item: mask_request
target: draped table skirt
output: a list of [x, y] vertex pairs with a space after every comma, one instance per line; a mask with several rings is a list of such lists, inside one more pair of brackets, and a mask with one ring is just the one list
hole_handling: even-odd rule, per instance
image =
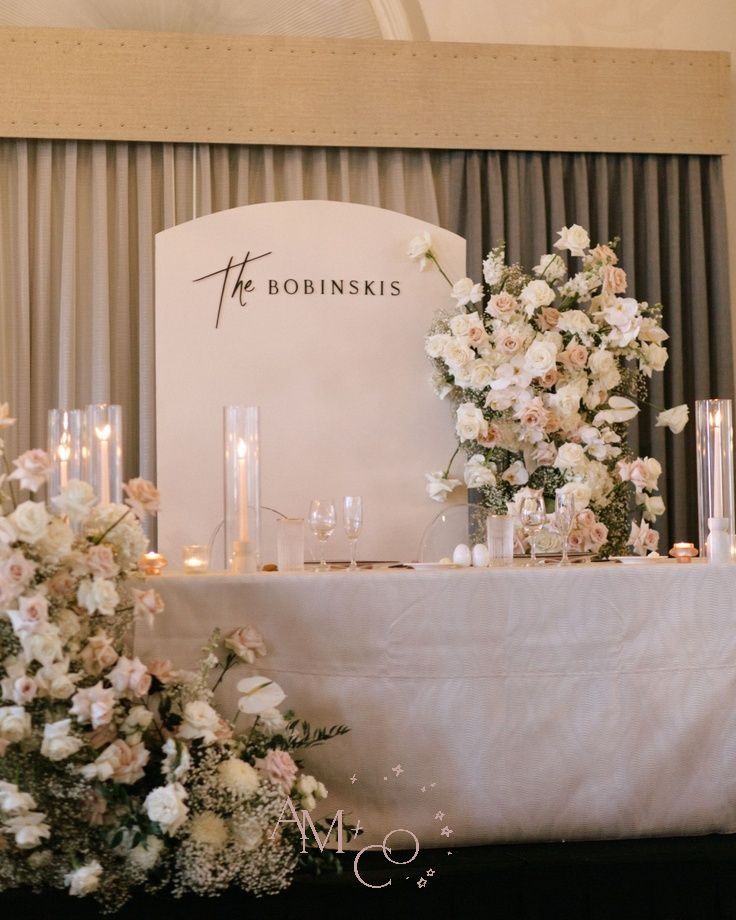
[[[281, 684], [298, 716], [315, 725], [348, 724], [351, 733], [307, 754], [306, 769], [324, 781], [330, 792], [327, 804], [367, 830], [359, 845], [379, 842], [395, 827], [412, 831], [424, 848], [516, 841], [591, 839], [731, 832], [736, 820], [736, 566], [664, 563], [635, 566], [608, 564], [475, 570], [377, 570], [354, 573], [165, 576], [148, 581], [163, 595], [167, 610], [152, 625], [138, 627], [135, 651], [145, 661], [169, 657], [177, 667], [193, 667], [212, 629], [254, 624], [263, 634], [269, 653], [255, 669]], [[227, 716], [237, 711], [236, 682], [246, 671], [238, 668], [217, 690], [218, 701]], [[393, 845], [409, 846], [407, 836]]]

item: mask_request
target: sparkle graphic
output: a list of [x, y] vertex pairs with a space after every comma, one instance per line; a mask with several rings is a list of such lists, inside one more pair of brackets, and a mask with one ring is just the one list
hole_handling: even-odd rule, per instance
[[449, 838], [449, 837], [453, 832], [453, 831], [450, 827], [446, 825], [441, 830], [441, 835]]
[[426, 871], [426, 875], [429, 877], [430, 877], [434, 876], [435, 872], [436, 871], [432, 868], [431, 868]]
[[441, 811], [439, 811], [434, 815], [435, 820], [443, 821], [445, 817], [445, 813]]
[[452, 855], [452, 851], [448, 851], [447, 855]]
[[420, 790], [422, 793], [426, 793], [426, 785], [424, 786], [422, 786]]
[[425, 878], [423, 877], [418, 880], [417, 885], [420, 889], [426, 887], [427, 882]]
[[354, 839], [356, 838], [363, 829], [361, 823], [360, 819], [358, 819], [358, 820], [355, 827], [354, 834]]
[[430, 786], [430, 788], [434, 788], [436, 787], [436, 783], [431, 783]]
[[400, 763], [393, 767], [391, 768], [394, 773], [397, 779], [401, 774], [405, 772]]
[[357, 781], [357, 775], [355, 773], [350, 777], [350, 781], [352, 785], [353, 784]]

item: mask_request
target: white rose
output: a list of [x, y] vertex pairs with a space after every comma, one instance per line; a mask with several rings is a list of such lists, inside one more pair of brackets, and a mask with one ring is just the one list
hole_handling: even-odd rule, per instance
[[36, 673], [35, 677], [38, 685], [39, 695], [53, 699], [61, 700], [70, 698], [75, 691], [75, 682], [81, 678], [81, 674], [74, 673], [70, 675], [68, 671], [70, 662], [67, 658], [61, 661], [42, 667]]
[[428, 496], [434, 501], [441, 502], [445, 502], [449, 494], [461, 484], [459, 480], [446, 477], [443, 470], [425, 474], [427, 482], [426, 488]]
[[477, 488], [485, 486], [495, 486], [496, 482], [495, 468], [495, 464], [486, 465], [485, 459], [482, 454], [475, 454], [467, 461], [464, 471], [464, 478], [468, 488]]
[[3, 826], [14, 835], [16, 846], [20, 849], [31, 849], [41, 844], [43, 839], [47, 839], [51, 836], [50, 827], [45, 823], [46, 817], [42, 812], [30, 812], [5, 821]]
[[30, 661], [37, 661], [44, 666], [49, 666], [63, 658], [63, 645], [57, 626], [47, 622], [41, 629], [26, 637], [21, 637], [21, 642], [25, 656]]
[[[144, 706], [138, 705], [131, 708], [120, 728], [121, 733], [126, 736], [127, 743], [130, 745], [140, 742], [142, 736], [153, 720], [153, 713]], [[171, 741], [174, 739], [167, 739]]]
[[524, 367], [534, 376], [542, 376], [555, 367], [556, 361], [557, 350], [553, 341], [543, 340], [536, 340], [529, 347], [524, 357]]
[[559, 447], [555, 461], [555, 468], [562, 470], [571, 470], [576, 471], [582, 469], [586, 466], [587, 460], [584, 449], [580, 444], [569, 442]]
[[261, 729], [269, 735], [274, 735], [280, 733], [285, 729], [287, 724], [281, 712], [275, 708], [269, 708], [260, 713], [259, 717], [260, 721], [259, 724]]
[[641, 346], [641, 356], [639, 362], [640, 369], [648, 376], [653, 372], [662, 372], [668, 359], [668, 352], [665, 347], [655, 343], [646, 343]]
[[613, 327], [623, 330], [628, 330], [637, 317], [639, 310], [639, 303], [633, 298], [625, 298], [615, 297], [612, 302], [603, 308], [602, 313], [606, 321]]
[[74, 523], [81, 521], [89, 514], [96, 503], [96, 497], [92, 486], [85, 482], [78, 480], [70, 480], [61, 491], [60, 495], [53, 497], [51, 501], [52, 507], [57, 513], [67, 516]]
[[65, 719], [45, 725], [41, 750], [42, 755], [53, 761], [60, 761], [66, 759], [76, 753], [84, 745], [81, 740], [69, 734], [71, 725], [71, 719]]
[[203, 701], [193, 701], [186, 704], [183, 713], [183, 720], [179, 728], [179, 736], [186, 739], [201, 739], [207, 744], [213, 743], [216, 739], [221, 717], [210, 705]]
[[456, 431], [458, 436], [461, 441], [471, 441], [476, 440], [480, 436], [484, 436], [487, 432], [487, 423], [480, 408], [471, 403], [464, 403], [459, 406], [456, 413]]
[[660, 412], [657, 417], [656, 427], [668, 427], [672, 433], [679, 434], [683, 430], [687, 423], [689, 418], [689, 407], [685, 404]]
[[570, 227], [564, 226], [558, 233], [559, 238], [554, 244], [554, 248], [561, 250], [569, 250], [573, 256], [580, 257], [584, 256], [584, 250], [590, 246], [590, 239], [586, 230], [576, 223]]
[[598, 349], [590, 353], [588, 360], [588, 367], [594, 379], [599, 383], [602, 388], [609, 390], [617, 386], [620, 381], [620, 374], [614, 356], [609, 352], [603, 349]]
[[560, 331], [572, 334], [583, 335], [595, 330], [597, 328], [585, 311], [572, 309], [561, 313], [556, 328]]
[[539, 279], [530, 282], [522, 289], [519, 300], [527, 315], [530, 316], [537, 310], [550, 305], [555, 300], [555, 292], [546, 281]]
[[120, 599], [113, 582], [97, 577], [92, 579], [88, 579], [81, 582], [78, 589], [78, 598], [80, 605], [86, 608], [91, 615], [97, 612], [105, 616], [112, 616]]
[[439, 333], [427, 337], [425, 344], [425, 352], [429, 357], [434, 359], [442, 357], [445, 349], [451, 340], [451, 335], [444, 333]]
[[454, 283], [451, 293], [451, 295], [457, 302], [458, 306], [463, 306], [469, 303], [479, 303], [483, 298], [483, 293], [482, 286], [473, 282], [472, 279], [466, 277]]
[[453, 371], [455, 377], [457, 369], [463, 367], [475, 359], [475, 355], [468, 345], [462, 341], [457, 339], [452, 339], [447, 344], [444, 350], [443, 355], [444, 360]]
[[163, 787], [159, 787], [150, 792], [144, 802], [144, 808], [150, 820], [158, 824], [165, 834], [172, 835], [179, 829], [186, 819], [188, 814], [188, 809], [185, 803], [188, 795], [183, 786], [178, 783], [173, 783]]
[[24, 453], [12, 462], [17, 468], [8, 476], [8, 480], [18, 480], [21, 488], [33, 492], [37, 491], [45, 482], [51, 470], [51, 461], [49, 457], [43, 450], [33, 449]]
[[43, 503], [27, 501], [20, 504], [9, 517], [18, 539], [29, 544], [34, 544], [44, 536], [51, 519]]
[[571, 494], [574, 498], [576, 511], [581, 511], [588, 507], [591, 499], [591, 491], [590, 486], [583, 482], [577, 481], [573, 481], [565, 484], [562, 488], [558, 490], [566, 494]]
[[39, 550], [50, 562], [58, 563], [70, 555], [74, 540], [74, 534], [70, 526], [59, 518], [52, 518], [46, 531], [42, 538], [38, 541], [37, 546]]
[[489, 386], [493, 379], [494, 373], [494, 367], [484, 359], [480, 359], [473, 362], [470, 368], [470, 384], [473, 389], [478, 390], [482, 390]]
[[0, 738], [12, 744], [20, 741], [31, 735], [31, 717], [22, 706], [14, 706], [10, 707], [0, 707]]
[[564, 262], [559, 255], [550, 253], [541, 256], [539, 264], [533, 267], [533, 272], [539, 276], [543, 276], [550, 281], [559, 281], [566, 273], [566, 267]]
[[69, 888], [69, 892], [71, 896], [83, 897], [97, 890], [100, 884], [102, 873], [102, 865], [95, 860], [67, 874], [64, 877], [64, 885]]
[[418, 261], [420, 271], [424, 271], [431, 252], [432, 242], [429, 231], [415, 237], [410, 242], [407, 254], [411, 260]]

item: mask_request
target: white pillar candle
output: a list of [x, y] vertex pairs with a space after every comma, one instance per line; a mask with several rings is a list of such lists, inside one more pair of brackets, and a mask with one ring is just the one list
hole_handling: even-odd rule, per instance
[[108, 424], [100, 428], [95, 428], [96, 435], [100, 442], [101, 466], [100, 503], [105, 504], [110, 504], [110, 482], [109, 459], [109, 440], [111, 432], [111, 426]]
[[714, 475], [713, 508], [713, 516], [718, 518], [723, 517], [723, 486], [722, 463], [721, 428], [721, 419], [720, 410], [717, 410], [714, 415], [713, 423], [714, 425]]
[[246, 465], [247, 445], [241, 437], [238, 442], [237, 452], [238, 458], [238, 492], [239, 514], [239, 540], [243, 543], [249, 542], [248, 507], [247, 474]]

